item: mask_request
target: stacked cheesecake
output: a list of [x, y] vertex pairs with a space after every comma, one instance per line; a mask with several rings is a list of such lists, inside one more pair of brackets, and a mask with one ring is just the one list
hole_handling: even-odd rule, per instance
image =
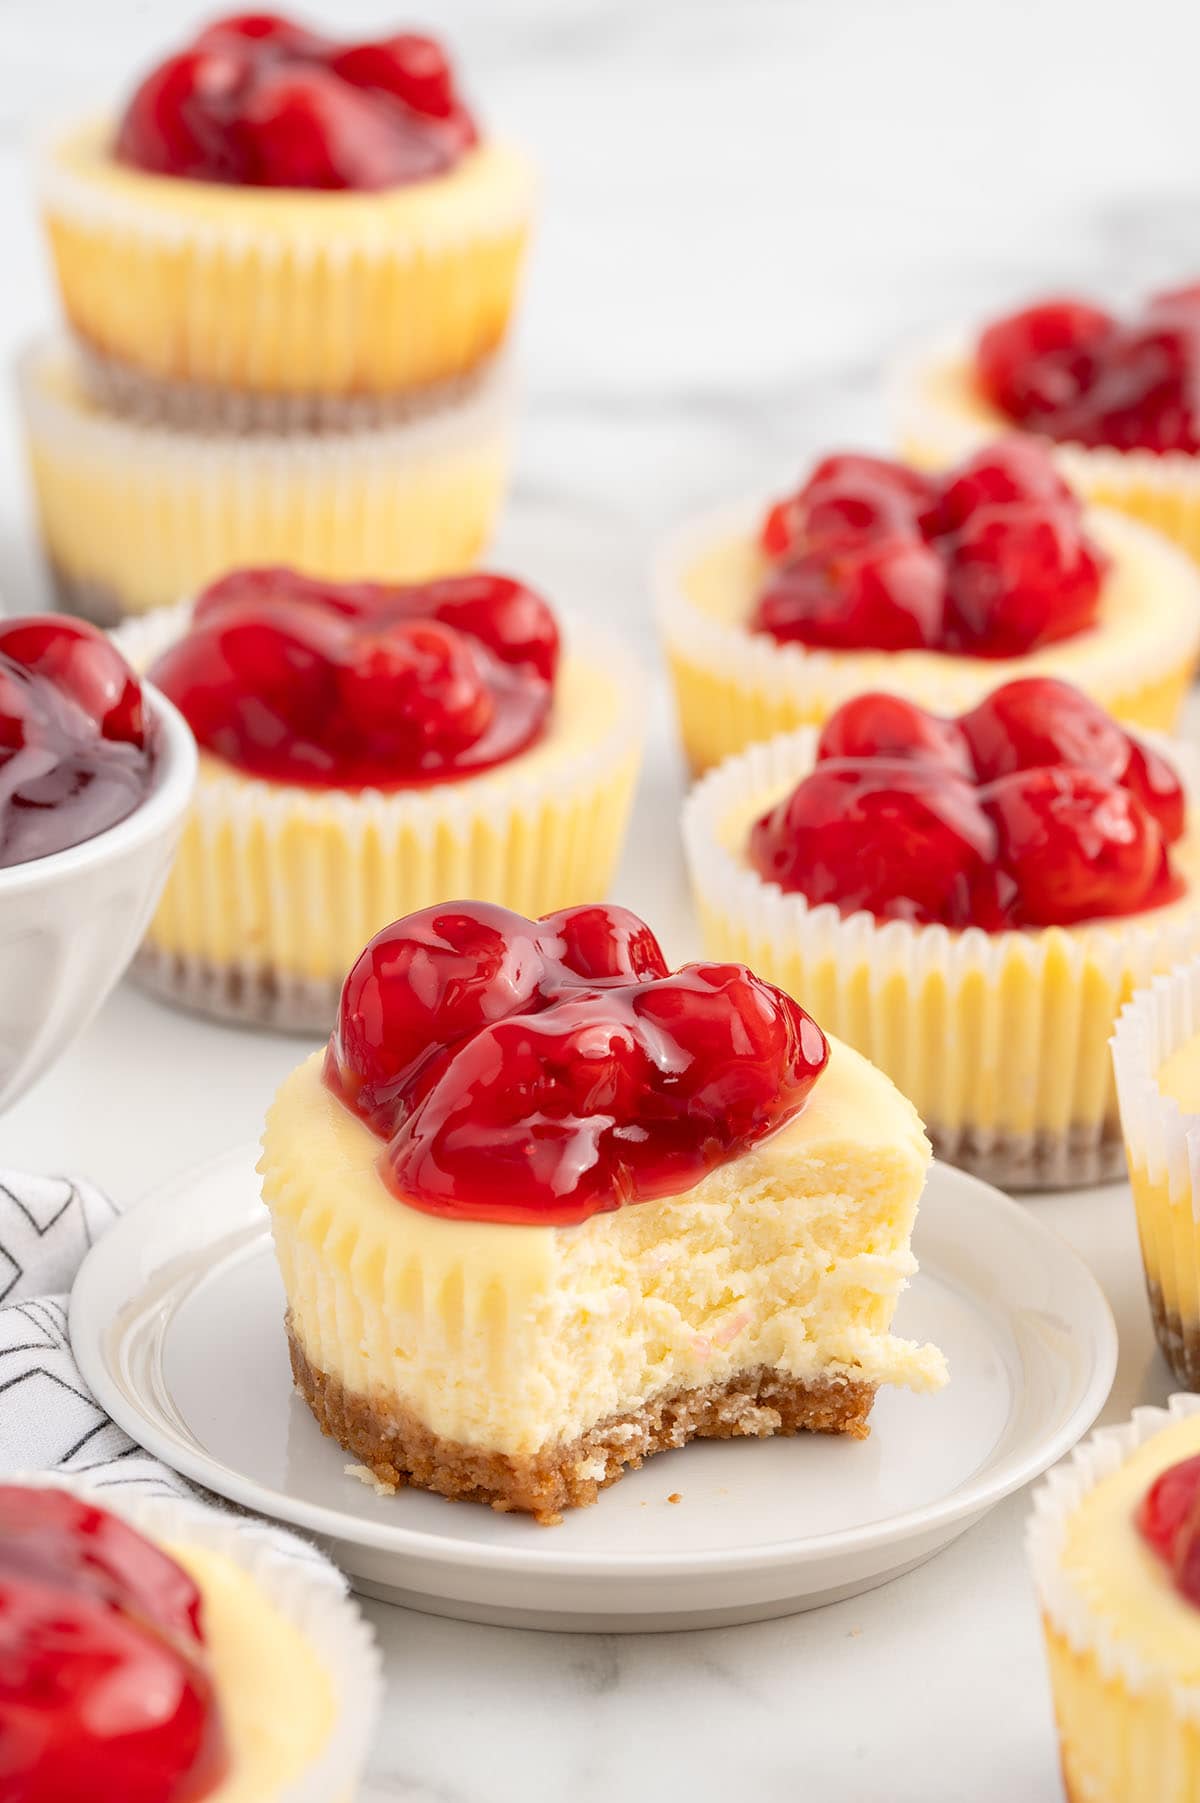
[[34, 489], [47, 556], [63, 604], [104, 622], [174, 601], [236, 565], [286, 562], [326, 576], [413, 580], [473, 563], [488, 536], [502, 493], [506, 446], [504, 380], [500, 363], [529, 227], [531, 174], [521, 155], [484, 135], [463, 103], [445, 55], [432, 39], [406, 34], [371, 43], [340, 43], [274, 16], [248, 15], [213, 25], [147, 75], [118, 116], [76, 124], [46, 145], [40, 174], [43, 211], [69, 335], [28, 348], [20, 376]]

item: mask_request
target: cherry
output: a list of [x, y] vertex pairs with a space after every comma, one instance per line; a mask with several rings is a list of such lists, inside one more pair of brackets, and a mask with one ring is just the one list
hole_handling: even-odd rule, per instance
[[1187, 804], [1183, 786], [1176, 772], [1160, 754], [1127, 734], [1128, 758], [1119, 779], [1123, 786], [1132, 792], [1155, 819], [1165, 841], [1172, 843], [1181, 838], [1186, 828]]
[[1093, 626], [1107, 560], [1083, 536], [1071, 511], [1058, 506], [1029, 505], [981, 507], [967, 517], [953, 545], [948, 562], [948, 605], [963, 645], [978, 655], [1014, 657]]
[[73, 701], [104, 738], [145, 748], [147, 719], [140, 683], [118, 649], [106, 635], [85, 623], [52, 615], [0, 619], [0, 656], [53, 684], [59, 692]]
[[330, 58], [329, 66], [344, 82], [376, 92], [427, 119], [439, 121], [460, 153], [472, 147], [479, 139], [475, 124], [458, 99], [452, 68], [441, 46], [429, 37], [405, 32], [383, 41], [346, 46]]
[[1169, 1562], [1173, 1559], [1177, 1534], [1186, 1525], [1200, 1496], [1200, 1454], [1169, 1467], [1160, 1474], [1142, 1499], [1135, 1517], [1137, 1527], [1148, 1543], [1159, 1556]]
[[446, 152], [435, 137], [397, 128], [370, 95], [339, 80], [332, 72], [319, 67], [282, 65], [263, 72], [242, 104], [237, 123], [237, 136], [243, 152], [245, 180], [257, 186], [318, 190], [354, 189], [368, 191], [433, 177], [447, 166]]
[[236, 571], [216, 582], [197, 600], [189, 631], [156, 662], [152, 676], [184, 713], [201, 746], [254, 775], [306, 785], [391, 788], [454, 779], [492, 767], [524, 751], [549, 723], [559, 646], [557, 627], [544, 600], [514, 580], [481, 573], [421, 585], [339, 584], [280, 569]]
[[722, 1160], [780, 1125], [800, 1107], [828, 1058], [824, 1037], [798, 1004], [736, 965], [696, 965], [671, 975], [653, 933], [629, 910], [598, 905], [567, 909], [536, 923], [483, 903], [452, 903], [408, 917], [375, 936], [348, 976], [325, 1064], [325, 1082], [389, 1144], [381, 1168], [394, 1190], [415, 1208], [466, 1218], [570, 1224], [601, 1210], [685, 1189]]
[[766, 632], [781, 642], [798, 642], [818, 648], [899, 650], [935, 646], [942, 634], [945, 588], [944, 567], [935, 552], [916, 538], [895, 537], [869, 541], [841, 552], [811, 551], [777, 567], [771, 574], [757, 604], [752, 623], [754, 630]]
[[278, 14], [262, 12], [228, 16], [201, 30], [194, 42], [194, 48], [228, 50], [252, 48], [259, 57], [264, 58], [274, 55], [287, 60], [318, 60], [331, 53], [333, 46], [330, 39]]
[[1180, 893], [1168, 874], [1164, 844], [1156, 824], [1136, 796], [1094, 772], [1060, 764], [1016, 771], [981, 790], [981, 799], [997, 829], [999, 857], [1016, 884], [1019, 925], [1029, 926], [1067, 925], [1092, 918], [1132, 913]]
[[937, 493], [931, 480], [901, 464], [865, 454], [841, 453], [829, 456], [819, 463], [806, 484], [793, 496], [775, 505], [769, 512], [762, 531], [763, 549], [774, 558], [799, 549], [838, 549], [859, 545], [865, 540], [909, 532], [933, 504]]
[[231, 131], [231, 123], [251, 81], [251, 65], [240, 47], [196, 48], [168, 59], [143, 80], [128, 104], [117, 131], [115, 150], [116, 160], [153, 174], [236, 183], [247, 179], [242, 150]]
[[1129, 739], [1123, 730], [1102, 707], [1068, 682], [1049, 677], [1027, 677], [1004, 684], [961, 718], [961, 729], [967, 741], [978, 779], [985, 783], [1017, 771], [1052, 764], [1074, 764], [1119, 782], [1129, 757]]
[[997, 835], [971, 784], [937, 764], [877, 761], [822, 763], [751, 829], [749, 857], [760, 874], [786, 891], [802, 893], [814, 907], [831, 902], [844, 915], [866, 910], [877, 918], [956, 927], [997, 924], [993, 871]]
[[1014, 436], [989, 444], [957, 468], [944, 487], [938, 504], [937, 521], [940, 531], [954, 531], [981, 508], [1026, 503], [1058, 505], [1077, 517], [1081, 508], [1077, 498], [1060, 475], [1047, 450], [1034, 439]]
[[119, 124], [114, 151], [119, 161], [155, 174], [245, 185], [321, 190], [374, 190], [435, 177], [452, 167], [478, 140], [475, 124], [458, 96], [450, 63], [435, 40], [407, 33], [370, 43], [341, 44], [275, 13], [233, 15], [202, 30], [189, 46], [151, 72], [134, 93]]
[[976, 364], [981, 385], [994, 404], [1017, 420], [1024, 418], [1032, 405], [1042, 410], [1073, 403], [1085, 382], [1091, 358], [1113, 333], [1116, 323], [1111, 315], [1083, 300], [1067, 298], [1045, 301], [1005, 317], [983, 330], [977, 347]]
[[546, 957], [557, 961], [593, 984], [636, 981], [668, 975], [668, 965], [656, 938], [648, 926], [631, 910], [611, 904], [570, 907], [545, 917], [539, 922], [538, 943]]
[[6, 1792], [24, 1803], [59, 1803], [73, 1797], [120, 1797], [124, 1803], [197, 1803], [222, 1783], [228, 1764], [215, 1692], [203, 1643], [199, 1595], [187, 1575], [157, 1548], [110, 1515], [65, 1492], [11, 1488], [0, 1489], [0, 1743]]
[[428, 755], [447, 759], [477, 742], [495, 717], [496, 705], [471, 640], [432, 621], [399, 621], [384, 632], [358, 636], [349, 661], [338, 672], [338, 703], [364, 732], [372, 734], [380, 751], [390, 747], [399, 761], [417, 764]]
[[825, 724], [818, 740], [817, 761], [876, 758], [887, 760], [907, 759], [938, 764], [969, 779], [974, 775], [970, 750], [959, 722], [938, 716], [901, 697], [885, 693], [870, 692], [853, 698], [834, 711]]

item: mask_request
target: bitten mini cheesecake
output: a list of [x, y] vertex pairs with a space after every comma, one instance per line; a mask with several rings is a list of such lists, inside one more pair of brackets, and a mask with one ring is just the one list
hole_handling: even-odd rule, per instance
[[938, 716], [894, 694], [864, 694], [835, 712], [820, 733], [808, 728], [753, 748], [708, 775], [686, 804], [683, 836], [708, 953], [744, 959], [791, 993], [809, 996], [823, 1021], [880, 1065], [922, 1112], [938, 1154], [1009, 1187], [1038, 1188], [1097, 1181], [1123, 1168], [1121, 1132], [1106, 1042], [1122, 1005], [1138, 985], [1200, 948], [1200, 842], [1194, 753], [1177, 741], [1154, 746], [1133, 737], [1077, 689], [1049, 678], [1009, 682], [960, 717]]
[[754, 742], [803, 724], [821, 724], [840, 703], [867, 689], [884, 688], [923, 703], [967, 709], [1002, 681], [1026, 675], [1056, 675], [1074, 682], [1123, 719], [1162, 729], [1172, 726], [1200, 650], [1200, 582], [1193, 567], [1173, 547], [1128, 519], [1081, 505], [1044, 450], [1028, 439], [1010, 438], [986, 447], [960, 466], [933, 476], [874, 457], [843, 453], [823, 460], [800, 490], [775, 505], [692, 527], [662, 555], [657, 574], [660, 625], [673, 680], [684, 753], [698, 772]]
[[1116, 508], [1157, 528], [1194, 557], [1200, 557], [1200, 418], [1196, 400], [1200, 369], [1200, 283], [1156, 295], [1122, 315], [1073, 294], [1042, 299], [991, 321], [979, 330], [916, 353], [896, 374], [893, 390], [894, 425], [902, 452], [919, 465], [938, 468], [973, 452], [998, 433], [1016, 427], [1048, 443], [1065, 478], [1089, 500]]
[[461, 890], [537, 914], [608, 889], [620, 847], [640, 759], [643, 685], [636, 667], [596, 635], [576, 633], [565, 651], [552, 610], [540, 596], [516, 580], [480, 572], [417, 586], [327, 583], [277, 569], [236, 572], [209, 588], [194, 605], [128, 625], [119, 636], [131, 659], [177, 704], [202, 750], [199, 782], [179, 852], [137, 968], [146, 982], [169, 997], [214, 1014], [324, 1033], [334, 1018], [344, 973], [365, 940], [394, 917]]
[[338, 41], [280, 16], [254, 13], [221, 19], [153, 69], [135, 89], [118, 118], [85, 122], [52, 139], [41, 162], [42, 204], [65, 313], [106, 406], [165, 410], [190, 424], [215, 417], [224, 398], [236, 423], [326, 424], [410, 410], [414, 397], [474, 376], [494, 353], [506, 334], [531, 214], [531, 176], [523, 156], [480, 130], [440, 44], [411, 32], [371, 41]]
[[739, 965], [695, 964], [671, 973], [649, 928], [626, 910], [591, 905], [536, 921], [476, 903], [450, 901], [399, 921], [373, 939], [349, 972], [329, 1048], [307, 1060], [284, 1084], [268, 1115], [260, 1169], [287, 1298], [287, 1328], [296, 1383], [323, 1429], [383, 1486], [412, 1485], [554, 1520], [657, 1452], [694, 1439], [820, 1431], [862, 1436], [880, 1383], [935, 1389], [946, 1375], [939, 1352], [892, 1337], [892, 1311], [914, 1264], [908, 1244], [930, 1154], [915, 1111], [877, 1070], [824, 1034], [798, 1004]]
[[371, 1637], [330, 1570], [267, 1548], [257, 1530], [189, 1504], [83, 1488], [75, 1481], [42, 1476], [0, 1486], [0, 1774], [12, 1803], [316, 1803], [353, 1803], [380, 1687]]
[[1130, 1422], [1098, 1431], [1052, 1472], [1037, 1492], [1026, 1541], [1041, 1610], [1060, 1747], [1064, 1787], [1069, 1803], [1193, 1803], [1200, 1791], [1200, 1415], [1195, 1397], [1174, 1396], [1168, 1409], [1138, 1408]]

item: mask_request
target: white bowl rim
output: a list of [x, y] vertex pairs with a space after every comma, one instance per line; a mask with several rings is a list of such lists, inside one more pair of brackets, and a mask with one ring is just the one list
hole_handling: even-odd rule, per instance
[[177, 708], [152, 684], [143, 681], [144, 696], [158, 727], [153, 786], [147, 796], [129, 815], [86, 840], [44, 856], [0, 868], [0, 904], [9, 896], [70, 879], [143, 846], [167, 830], [185, 809], [196, 780], [199, 757], [192, 731]]

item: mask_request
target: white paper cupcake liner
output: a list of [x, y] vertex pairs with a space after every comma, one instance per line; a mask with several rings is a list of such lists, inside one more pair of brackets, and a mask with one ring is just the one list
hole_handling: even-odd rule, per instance
[[[207, 1014], [321, 1034], [332, 1025], [345, 973], [374, 932], [410, 911], [456, 896], [495, 901], [531, 917], [604, 896], [614, 875], [640, 763], [646, 686], [638, 665], [597, 633], [568, 628], [556, 704], [564, 724], [558, 749], [553, 735], [510, 764], [457, 783], [411, 792], [313, 790], [250, 778], [205, 757], [179, 853], [135, 973], [160, 993]], [[190, 603], [127, 624], [114, 635], [135, 668], [144, 669], [187, 627]], [[593, 727], [572, 736], [571, 706], [606, 679], [612, 701]]]
[[[1098, 1429], [1047, 1475], [1033, 1492], [1032, 1509], [1026, 1528], [1026, 1549], [1041, 1609], [1047, 1621], [1077, 1655], [1092, 1656], [1103, 1679], [1117, 1683], [1137, 1697], [1154, 1690], [1165, 1690], [1176, 1713], [1200, 1724], [1200, 1686], [1182, 1685], [1147, 1660], [1099, 1616], [1063, 1568], [1062, 1560], [1069, 1520], [1087, 1495], [1167, 1426], [1195, 1415], [1200, 1408], [1200, 1397], [1188, 1394], [1171, 1395], [1166, 1408], [1145, 1406], [1135, 1410], [1131, 1421]], [[1159, 1803], [1147, 1793], [1144, 1803]]]
[[[1177, 906], [1103, 925], [996, 933], [878, 921], [863, 911], [844, 918], [832, 904], [818, 906], [763, 879], [743, 858], [750, 825], [812, 770], [818, 735], [815, 729], [800, 729], [730, 759], [698, 784], [685, 804], [682, 836], [707, 952], [742, 960], [795, 995], [829, 1031], [847, 1040], [887, 1072], [922, 1114], [938, 1155], [1011, 1188], [1048, 1188], [1099, 1181], [1123, 1169], [1123, 1153], [1106, 1044], [1119, 1008], [1134, 988], [1200, 949], [1200, 905]], [[1160, 741], [1194, 800], [1200, 797], [1200, 760], [1188, 745]]]
[[1140, 990], [1124, 1008], [1111, 1041], [1114, 1071], [1152, 1314], [1159, 1345], [1176, 1378], [1192, 1389], [1200, 1389], [1200, 1114], [1189, 1113], [1158, 1087], [1158, 1072], [1164, 1061], [1200, 1031], [1200, 959], [1194, 958]]
[[1102, 599], [1100, 629], [1012, 659], [976, 659], [917, 650], [838, 652], [778, 642], [744, 624], [752, 596], [745, 596], [746, 615], [730, 609], [718, 619], [689, 594], [689, 572], [733, 542], [754, 545], [763, 510], [761, 499], [698, 519], [668, 540], [655, 561], [653, 581], [660, 632], [673, 678], [684, 747], [694, 768], [701, 770], [752, 743], [805, 724], [821, 722], [850, 696], [880, 687], [946, 712], [966, 711], [1003, 682], [1030, 675], [1055, 675], [1071, 680], [1119, 716], [1158, 729], [1169, 727], [1200, 650], [1200, 574], [1165, 538], [1123, 515], [1099, 508], [1092, 513], [1092, 527], [1125, 565], [1139, 569], [1139, 591], [1170, 597], [1170, 604], [1158, 609], [1153, 623], [1126, 619], [1121, 631], [1105, 621]]
[[262, 1538], [252, 1520], [245, 1523], [196, 1503], [123, 1491], [117, 1498], [110, 1489], [54, 1473], [18, 1474], [7, 1481], [20, 1485], [68, 1490], [119, 1516], [156, 1543], [206, 1549], [236, 1564], [315, 1652], [335, 1691], [336, 1717], [328, 1740], [306, 1771], [278, 1795], [277, 1803], [352, 1803], [369, 1754], [382, 1692], [381, 1662], [372, 1631], [346, 1593], [344, 1582], [332, 1566], [307, 1554], [290, 1558]]
[[[992, 438], [1021, 430], [1020, 426], [970, 386], [971, 339], [960, 333], [918, 347], [898, 363], [887, 384], [887, 409], [899, 452], [925, 467], [946, 467], [973, 453]], [[1126, 451], [1044, 439], [1069, 484], [1087, 498], [1130, 514], [1177, 542], [1191, 557], [1200, 557], [1200, 458], [1179, 452]]]
[[43, 340], [28, 347], [17, 365], [17, 384], [44, 547], [66, 605], [104, 624], [177, 601], [233, 567], [281, 562], [338, 578], [368, 577], [409, 582], [471, 566], [491, 534], [507, 478], [512, 379], [502, 366], [477, 383], [462, 402], [400, 425], [303, 435], [193, 431], [117, 417], [98, 409], [84, 394], [76, 356], [65, 340]]

